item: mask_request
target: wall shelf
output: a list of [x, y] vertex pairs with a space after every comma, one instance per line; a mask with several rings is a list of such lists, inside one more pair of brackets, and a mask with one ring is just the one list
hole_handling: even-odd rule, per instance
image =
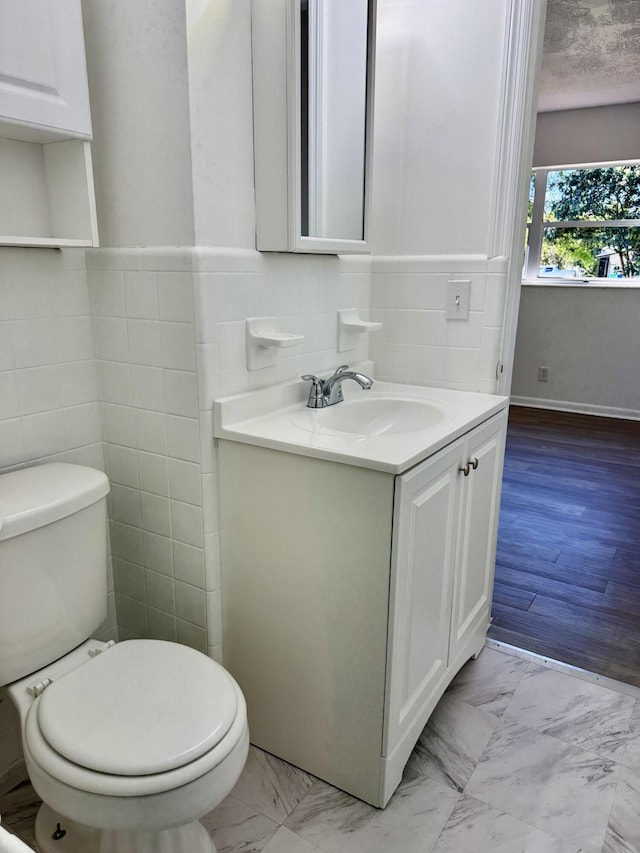
[[382, 327], [382, 322], [373, 322], [361, 320], [358, 309], [343, 309], [338, 312], [338, 352], [343, 352], [348, 350], [355, 349], [362, 335], [367, 335], [380, 330]]
[[42, 142], [0, 137], [0, 166], [3, 176], [3, 186], [0, 198], [0, 245], [13, 246], [57, 247], [78, 246], [90, 247], [98, 245], [97, 225], [90, 143], [83, 139], [66, 139]]
[[277, 317], [265, 317], [261, 318], [247, 318], [245, 326], [246, 344], [246, 353], [247, 369], [251, 371], [276, 365], [280, 349], [296, 346], [304, 340], [304, 336], [281, 331], [278, 326]]
[[47, 238], [39, 238], [35, 237], [31, 238], [7, 235], [0, 235], [0, 246], [27, 247], [54, 248], [62, 248], [81, 247], [90, 248], [98, 245], [90, 240], [63, 239], [51, 237]]

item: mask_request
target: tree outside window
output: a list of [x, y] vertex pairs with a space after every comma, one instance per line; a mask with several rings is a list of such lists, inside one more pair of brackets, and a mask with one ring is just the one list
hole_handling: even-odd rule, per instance
[[530, 207], [529, 246], [526, 276], [531, 279], [540, 276], [570, 278], [630, 278], [640, 276], [640, 164], [550, 171], [538, 169], [534, 174], [535, 193]]

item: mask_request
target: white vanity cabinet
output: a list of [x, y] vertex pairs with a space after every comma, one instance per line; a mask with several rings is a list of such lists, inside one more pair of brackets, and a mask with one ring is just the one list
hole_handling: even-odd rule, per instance
[[2, 193], [0, 197], [0, 245], [39, 246], [98, 245], [90, 145], [92, 131], [80, 0], [3, 0], [0, 4], [0, 173], [2, 177]]
[[436, 703], [459, 668], [482, 648], [489, 622], [506, 419], [505, 408], [410, 469], [399, 474], [226, 440], [219, 440], [223, 584], [224, 662], [246, 695], [252, 743], [374, 805], [384, 807], [397, 787], [412, 749]]

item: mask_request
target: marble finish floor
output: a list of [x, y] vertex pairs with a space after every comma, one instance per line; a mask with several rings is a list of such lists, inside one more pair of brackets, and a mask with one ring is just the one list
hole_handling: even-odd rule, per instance
[[[459, 673], [431, 717], [408, 764], [401, 785], [385, 810], [378, 810], [253, 747], [243, 776], [230, 796], [203, 820], [221, 853], [507, 853], [640, 853], [640, 697], [640, 689], [597, 683], [541, 663], [486, 646], [477, 660], [469, 662]], [[32, 844], [31, 827], [38, 800], [27, 782], [0, 798], [2, 821]]]

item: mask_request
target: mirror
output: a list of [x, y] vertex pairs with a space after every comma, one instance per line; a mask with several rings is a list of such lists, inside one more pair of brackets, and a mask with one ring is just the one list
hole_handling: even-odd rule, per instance
[[373, 95], [373, 49], [375, 33], [375, 0], [252, 0], [252, 41], [254, 84], [254, 124], [256, 191], [257, 245], [258, 250], [339, 253], [367, 252], [367, 178], [371, 156], [370, 130]]
[[299, 0], [301, 56], [300, 68], [301, 126], [301, 232], [303, 236], [357, 240], [364, 240], [365, 168], [367, 101], [368, 35], [369, 5], [367, 0]]

